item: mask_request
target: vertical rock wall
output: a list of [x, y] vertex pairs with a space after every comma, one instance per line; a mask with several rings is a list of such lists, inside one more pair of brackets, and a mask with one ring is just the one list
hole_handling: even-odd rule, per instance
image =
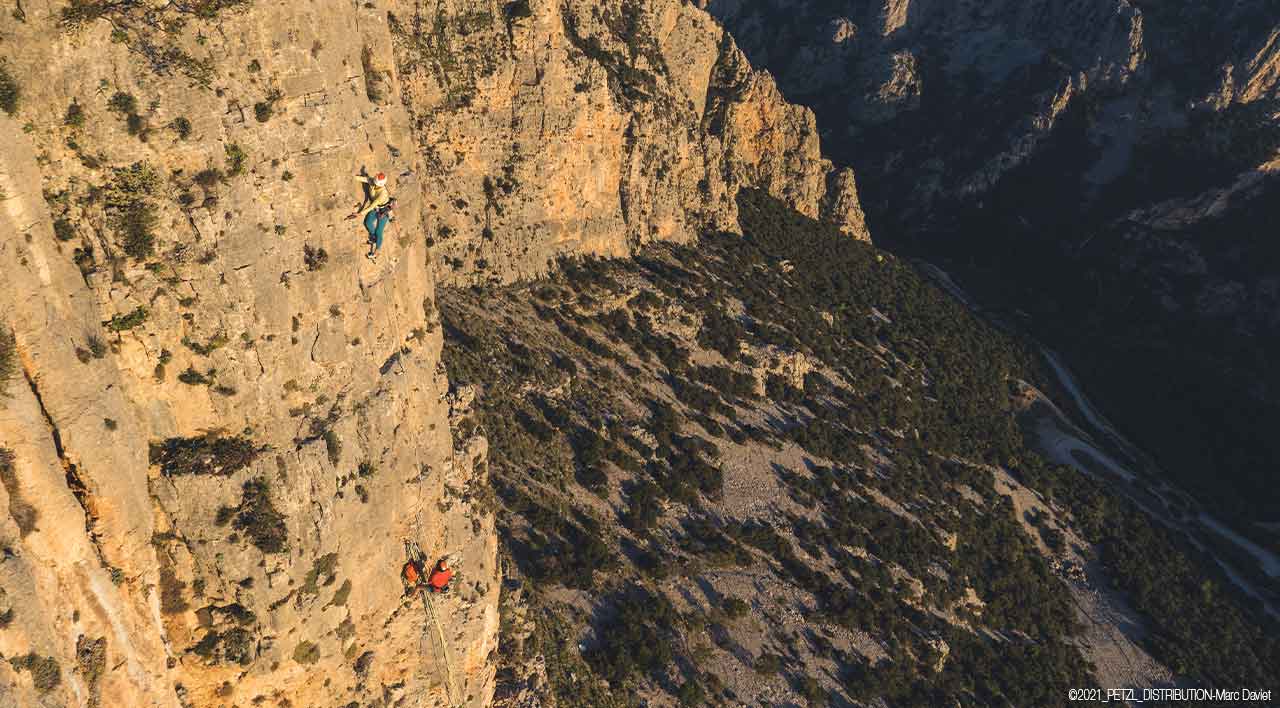
[[438, 219], [430, 236], [445, 265], [440, 268], [443, 282], [506, 281], [545, 272], [549, 262], [564, 254], [625, 255], [641, 243], [656, 239], [688, 241], [707, 229], [737, 231], [735, 196], [744, 185], [768, 190], [811, 217], [822, 214], [852, 234], [867, 236], [852, 179], [831, 180], [842, 192], [826, 200], [832, 165], [822, 157], [812, 112], [785, 102], [769, 74], [754, 70], [722, 28], [703, 10], [676, 0], [586, 2], [421, 0], [399, 3], [392, 16], [398, 72], [404, 79], [424, 160], [423, 182], [430, 185], [429, 209]]
[[[11, 513], [0, 520], [0, 582], [11, 617], [0, 633], [0, 705], [217, 706], [287, 698], [295, 705], [342, 705], [409, 696], [412, 705], [446, 704], [451, 673], [458, 703], [484, 704], [493, 687], [486, 657], [497, 639], [495, 545], [492, 517], [475, 502], [484, 481], [470, 454], [454, 452], [436, 317], [421, 169], [391, 63], [387, 12], [343, 3], [198, 3], [190, 13], [177, 4], [113, 13], [64, 29], [58, 3], [27, 4], [24, 22], [6, 20], [3, 56], [23, 91], [18, 115], [1, 119], [0, 313], [15, 335], [21, 366], [0, 409], [0, 446], [14, 452], [4, 491]], [[456, 592], [435, 606], [448, 641], [449, 667], [428, 638], [422, 605], [404, 600], [399, 576], [409, 538], [430, 555], [456, 554], [462, 576]], [[342, 218], [362, 196], [353, 175], [363, 169], [388, 172], [400, 204], [384, 257], [375, 264], [364, 259], [363, 228]], [[139, 219], [150, 223], [151, 249], [130, 238]], [[74, 100], [85, 120], [66, 120]]]

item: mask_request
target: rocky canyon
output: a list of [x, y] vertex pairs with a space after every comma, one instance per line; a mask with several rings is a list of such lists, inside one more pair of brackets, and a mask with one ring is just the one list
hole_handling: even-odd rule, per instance
[[[1275, 210], [1280, 68], [1280, 6], [1271, 0], [1227, 3], [1073, 0], [1032, 2], [636, 0], [14, 0], [0, 11], [0, 707], [787, 706], [1062, 705], [1070, 687], [1272, 686], [1280, 660], [1274, 490], [1276, 378], [1264, 364], [1277, 350], [1276, 250], [1264, 227]], [[404, 574], [417, 557], [454, 567], [448, 593], [431, 593]], [[394, 200], [379, 247], [370, 244], [361, 207], [378, 198], [377, 174]]]

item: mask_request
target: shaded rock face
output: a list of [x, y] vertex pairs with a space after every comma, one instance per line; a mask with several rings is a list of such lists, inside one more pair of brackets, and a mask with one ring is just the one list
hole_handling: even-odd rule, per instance
[[[1164, 451], [1162, 462], [1190, 480], [1198, 467], [1266, 467], [1278, 452], [1264, 430], [1280, 419], [1275, 393], [1280, 383], [1263, 363], [1278, 354], [1273, 274], [1280, 264], [1263, 216], [1276, 189], [1275, 160], [1280, 151], [1279, 4], [1270, 0], [1226, 4], [1116, 0], [970, 3], [897, 0], [792, 3], [710, 0], [702, 4], [725, 24], [754, 63], [773, 72], [788, 98], [814, 107], [824, 144], [836, 162], [856, 168], [868, 217], [878, 240], [947, 265], [986, 300], [1030, 313], [1044, 337], [1076, 355], [1075, 363], [1147, 448]], [[1260, 515], [1277, 501], [1265, 479], [1257, 475], [1224, 496], [1207, 484], [1200, 490], [1240, 513]], [[1169, 435], [1175, 429], [1205, 430], [1205, 436]], [[1160, 415], [1150, 416], [1151, 401], [1162, 401]]]
[[[13, 453], [0, 502], [0, 534], [0, 581], [9, 615], [0, 637], [4, 657], [36, 656], [38, 663], [0, 661], [0, 703], [7, 705], [214, 706], [289, 699], [293, 705], [340, 705], [406, 698], [414, 704], [485, 704], [491, 694], [497, 623], [496, 541], [491, 516], [472, 497], [485, 483], [482, 444], [450, 429], [430, 261], [422, 235], [428, 212], [409, 113], [403, 108], [386, 11], [345, 4], [203, 3], [189, 15], [175, 8], [118, 11], [64, 30], [59, 3], [26, 4], [24, 20], [4, 19], [6, 69], [23, 87], [17, 116], [0, 116], [0, 266], [2, 326], [14, 332], [19, 365], [0, 404], [0, 447]], [[447, 658], [431, 646], [422, 603], [402, 598], [403, 541], [415, 540], [429, 557], [455, 553], [461, 574], [454, 593], [434, 606], [448, 640]], [[363, 229], [342, 218], [362, 196], [352, 175], [363, 169], [388, 172], [400, 204], [381, 260], [364, 259]]]
[[[915, 186], [894, 205], [926, 211], [937, 198], [982, 192], [1032, 154], [1072, 100], [1087, 93], [1110, 98], [1151, 77], [1157, 65], [1174, 51], [1165, 40], [1166, 25], [1183, 32], [1195, 20], [1161, 11], [1154, 39], [1148, 35], [1150, 22], [1137, 3], [1121, 0], [966, 3], [907, 0], [851, 1], [840, 3], [742, 3], [735, 0], [711, 0], [702, 4], [726, 23], [753, 62], [774, 72], [788, 96], [815, 106], [834, 154], [879, 178], [892, 167], [910, 173]], [[1241, 70], [1231, 70], [1230, 84], [1253, 86], [1252, 96], [1267, 94], [1267, 61], [1255, 55], [1268, 52], [1267, 35], [1253, 28], [1253, 54], [1240, 50]], [[1245, 9], [1222, 13], [1216, 25], [1233, 28], [1248, 23]], [[1224, 46], [1219, 61], [1236, 59], [1236, 52]]]

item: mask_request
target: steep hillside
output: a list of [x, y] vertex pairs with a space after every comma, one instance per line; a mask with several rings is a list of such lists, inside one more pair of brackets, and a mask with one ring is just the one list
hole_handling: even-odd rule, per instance
[[712, 0], [703, 4], [727, 25], [755, 63], [774, 72], [787, 97], [814, 107], [828, 154], [857, 169], [870, 222], [880, 243], [942, 264], [990, 306], [1030, 316], [1031, 327], [1065, 353], [1115, 418], [1174, 478], [1275, 548], [1276, 535], [1246, 521], [1273, 522], [1280, 501], [1270, 473], [1280, 455], [1272, 431], [1280, 421], [1280, 382], [1266, 363], [1280, 354], [1280, 294], [1274, 274], [1280, 264], [1267, 217], [1276, 192], [1280, 134], [1280, 5], [1273, 0], [1224, 3], [1073, 0], [1066, 2], [934, 2], [923, 0], [746, 3]]
[[1273, 621], [1182, 536], [1091, 475], [1093, 462], [1082, 454], [1072, 467], [1047, 464], [1024, 440], [1020, 426], [1070, 425], [1032, 384], [1041, 380], [1036, 359], [1017, 342], [979, 322], [895, 257], [848, 239], [757, 191], [739, 196], [743, 235], [709, 235], [693, 246], [651, 245], [633, 260], [566, 262], [557, 276], [525, 286], [442, 291], [446, 367], [461, 396], [475, 399], [461, 429], [482, 431], [492, 443], [489, 465], [510, 581], [504, 586], [499, 705], [903, 705], [1066, 705], [1070, 686], [1271, 685], [1280, 654]]

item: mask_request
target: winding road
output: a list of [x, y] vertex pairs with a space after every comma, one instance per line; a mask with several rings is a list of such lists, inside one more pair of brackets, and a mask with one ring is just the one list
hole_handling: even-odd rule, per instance
[[[1169, 528], [1182, 532], [1193, 545], [1214, 559], [1228, 577], [1239, 589], [1260, 602], [1271, 617], [1280, 619], [1275, 587], [1280, 587], [1280, 556], [1240, 535], [1192, 501], [1192, 508], [1181, 514], [1173, 510], [1194, 497], [1170, 485], [1162, 473], [1154, 480], [1133, 470], [1141, 462], [1156, 468], [1153, 461], [1119, 432], [1090, 400], [1058, 354], [1041, 343], [1031, 338], [1086, 422], [1088, 430], [1076, 424], [1052, 402], [1045, 399], [1056, 415], [1038, 422], [1037, 431], [1043, 451], [1056, 463], [1072, 466], [1082, 473], [1105, 482]], [[945, 271], [935, 265], [922, 261], [917, 264], [939, 286], [981, 317], [990, 317]], [[1253, 560], [1256, 567], [1249, 572], [1239, 567], [1237, 558], [1228, 558], [1218, 549], [1225, 545]], [[1105, 439], [1133, 462], [1129, 464], [1121, 463], [1094, 442], [1095, 435]], [[1260, 574], [1268, 577], [1265, 584], [1255, 581]]]

